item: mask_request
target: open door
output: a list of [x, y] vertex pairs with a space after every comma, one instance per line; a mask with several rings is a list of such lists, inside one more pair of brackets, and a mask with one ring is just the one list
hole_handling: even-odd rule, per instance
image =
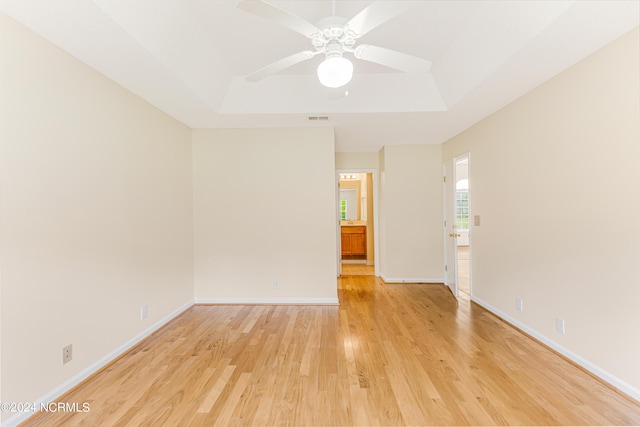
[[447, 161], [443, 165], [443, 189], [444, 225], [443, 229], [444, 233], [444, 240], [445, 262], [444, 271], [445, 283], [450, 289], [453, 295], [458, 299], [457, 254], [457, 241], [458, 233], [456, 232], [455, 209], [455, 161], [452, 159]]
[[455, 210], [455, 221], [456, 225], [455, 238], [457, 247], [456, 254], [456, 266], [457, 288], [460, 296], [465, 297], [471, 297], [471, 249], [470, 226], [470, 204], [469, 173], [470, 157], [469, 152], [454, 159], [455, 165], [455, 182], [454, 186]]

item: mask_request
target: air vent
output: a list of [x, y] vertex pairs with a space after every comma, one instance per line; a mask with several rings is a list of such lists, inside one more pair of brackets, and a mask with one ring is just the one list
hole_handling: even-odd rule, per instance
[[309, 116], [308, 119], [310, 121], [328, 121], [329, 119], [329, 117], [327, 116]]

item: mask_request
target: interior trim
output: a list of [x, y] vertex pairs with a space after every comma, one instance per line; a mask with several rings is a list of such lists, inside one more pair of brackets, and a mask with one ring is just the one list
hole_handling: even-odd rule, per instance
[[610, 386], [621, 393], [634, 400], [640, 402], [640, 390], [625, 382], [612, 374], [583, 358], [552, 340], [485, 302], [475, 296], [471, 296], [471, 300], [514, 327], [520, 330], [524, 333], [590, 373]]

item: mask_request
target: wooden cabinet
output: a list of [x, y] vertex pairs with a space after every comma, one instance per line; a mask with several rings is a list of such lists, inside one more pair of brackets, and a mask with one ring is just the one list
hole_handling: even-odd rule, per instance
[[351, 256], [356, 255], [366, 256], [366, 226], [341, 226], [341, 236], [342, 256], [347, 255]]

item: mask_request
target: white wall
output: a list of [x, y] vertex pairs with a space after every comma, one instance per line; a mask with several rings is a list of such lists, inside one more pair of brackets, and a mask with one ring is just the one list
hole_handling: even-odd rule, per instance
[[[473, 291], [478, 300], [572, 357], [634, 397], [640, 400], [640, 311], [638, 307], [640, 292], [637, 265], [640, 258], [640, 227], [636, 224], [640, 205], [640, 84], [639, 33], [636, 29], [445, 144], [442, 158], [448, 159], [467, 151], [471, 152], [470, 179], [473, 214], [481, 215], [481, 226], [471, 228]], [[565, 320], [566, 334], [555, 331], [556, 316]], [[515, 310], [516, 297], [523, 299], [523, 313]]]
[[[310, 128], [306, 129], [241, 129], [193, 130], [194, 225], [195, 245], [195, 297], [199, 302], [282, 302], [337, 303], [336, 264], [337, 203], [336, 199], [333, 128]], [[274, 288], [275, 280], [279, 281], [279, 289]]]
[[[0, 13], [0, 132], [2, 209], [0, 219], [2, 273], [2, 401], [31, 402], [47, 394], [193, 300], [192, 254], [191, 165], [190, 130]], [[62, 347], [73, 343], [73, 361], [62, 365]], [[148, 304], [148, 319], [140, 320], [141, 304]]]
[[441, 145], [394, 145], [384, 147], [380, 154], [381, 176], [380, 234], [381, 276], [388, 281], [427, 282], [443, 282], [443, 236], [442, 229], [442, 176]]

